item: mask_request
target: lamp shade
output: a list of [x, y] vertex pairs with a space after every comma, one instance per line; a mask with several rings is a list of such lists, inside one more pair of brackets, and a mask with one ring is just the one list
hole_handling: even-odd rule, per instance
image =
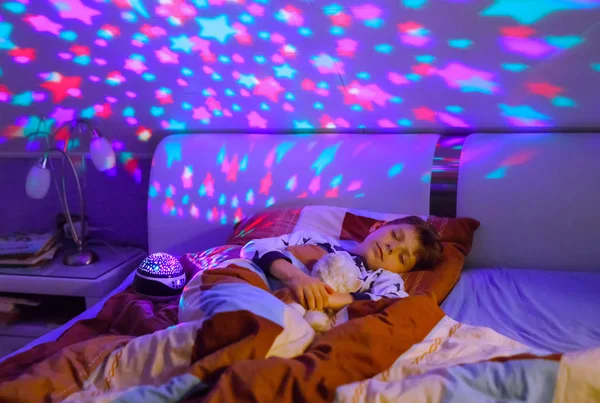
[[51, 173], [49, 169], [43, 164], [39, 163], [31, 167], [26, 180], [26, 194], [30, 197], [36, 199], [41, 199], [45, 197], [48, 192], [51, 182]]
[[113, 149], [110, 143], [107, 138], [100, 136], [93, 138], [90, 144], [90, 153], [92, 161], [96, 168], [100, 171], [105, 171], [114, 168], [116, 164], [116, 157]]

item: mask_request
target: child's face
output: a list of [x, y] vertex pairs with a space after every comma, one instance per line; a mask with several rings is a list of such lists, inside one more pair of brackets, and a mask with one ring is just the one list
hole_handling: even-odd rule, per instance
[[366, 262], [369, 269], [374, 270], [380, 268], [396, 273], [404, 273], [409, 271], [414, 268], [422, 252], [422, 248], [417, 231], [411, 224], [401, 224], [384, 226], [385, 222], [381, 221], [373, 225], [370, 233], [367, 237], [358, 247], [358, 252]]

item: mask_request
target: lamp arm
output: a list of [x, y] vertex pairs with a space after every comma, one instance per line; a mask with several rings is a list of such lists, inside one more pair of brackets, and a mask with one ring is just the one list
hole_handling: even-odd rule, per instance
[[[77, 171], [72, 161], [66, 152], [58, 148], [52, 148], [46, 152], [44, 159], [51, 153], [54, 152], [61, 154], [63, 163], [62, 182], [62, 188], [63, 208], [75, 242], [76, 242], [78, 250], [82, 251], [86, 227], [85, 206], [85, 202], [81, 185], [78, 176]], [[66, 194], [66, 184], [64, 170], [64, 163], [65, 159], [68, 162], [74, 175], [77, 189], [79, 194], [81, 214], [81, 235], [78, 235], [69, 209]]]

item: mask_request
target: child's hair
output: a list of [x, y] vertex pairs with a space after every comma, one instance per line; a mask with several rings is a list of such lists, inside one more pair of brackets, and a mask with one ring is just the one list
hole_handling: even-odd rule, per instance
[[413, 226], [416, 230], [418, 234], [420, 242], [423, 248], [423, 254], [415, 266], [415, 269], [423, 269], [432, 268], [438, 264], [442, 260], [443, 248], [439, 235], [431, 225], [419, 217], [417, 216], [409, 216], [386, 222], [384, 226], [406, 224]]

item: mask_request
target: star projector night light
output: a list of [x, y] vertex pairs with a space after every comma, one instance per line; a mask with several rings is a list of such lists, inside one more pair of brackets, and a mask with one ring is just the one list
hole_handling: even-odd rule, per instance
[[134, 281], [134, 288], [136, 293], [153, 298], [171, 297], [179, 295], [182, 291], [186, 283], [186, 277], [183, 268], [177, 258], [167, 253], [156, 253], [145, 258], [137, 269]]

